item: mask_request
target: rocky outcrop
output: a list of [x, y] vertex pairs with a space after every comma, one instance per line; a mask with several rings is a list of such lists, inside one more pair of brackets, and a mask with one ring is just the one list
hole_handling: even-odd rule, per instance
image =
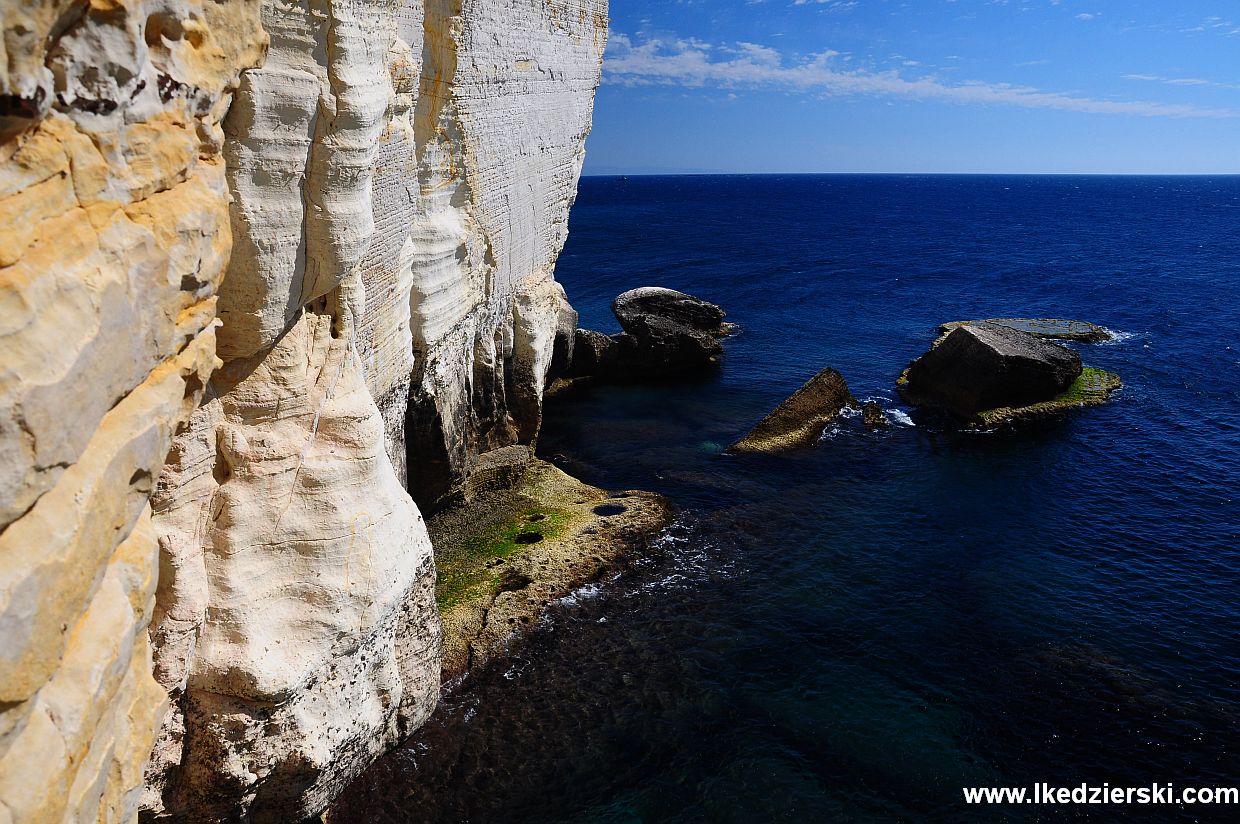
[[867, 427], [873, 429], [878, 429], [890, 426], [890, 422], [885, 415], [880, 405], [875, 401], [868, 401], [863, 404], [861, 411], [863, 424]]
[[849, 390], [845, 380], [839, 372], [828, 367], [818, 373], [761, 421], [744, 437], [728, 448], [729, 453], [767, 453], [784, 451], [811, 446], [819, 441], [825, 428], [844, 408], [856, 408], [858, 403]]
[[611, 337], [592, 330], [577, 329], [570, 359], [562, 377], [572, 380], [584, 379], [595, 382], [635, 382], [703, 372], [716, 365], [723, 351], [719, 339], [730, 332], [731, 327], [723, 322], [724, 310], [719, 306], [674, 290], [655, 287], [643, 287], [623, 293], [613, 301], [612, 310], [624, 331]]
[[133, 820], [143, 772], [166, 697], [153, 680], [147, 630], [159, 577], [157, 537], [148, 501], [175, 432], [191, 417], [216, 361], [215, 297], [231, 248], [221, 122], [242, 69], [260, 64], [267, 39], [258, 23], [258, 2], [189, 0], [24, 3], [4, 1], [0, 69], [0, 477], [0, 819], [15, 822]]
[[1118, 375], [1093, 367], [1085, 367], [1082, 372], [1065, 391], [1048, 400], [1024, 406], [1002, 407], [981, 411], [976, 418], [976, 423], [987, 428], [994, 428], [1006, 425], [1023, 423], [1055, 416], [1080, 408], [1101, 405], [1110, 400], [1112, 395], [1122, 387], [1122, 381]]
[[540, 426], [543, 383], [555, 357], [566, 361], [577, 319], [552, 277], [580, 170], [606, 30], [605, 1], [335, 0], [306, 5], [240, 0], [119, 0], [22, 5], [6, 0], [0, 73], [0, 290], [7, 306], [0, 329], [0, 734], [0, 800], [6, 821], [132, 819], [139, 802], [143, 763], [159, 730], [144, 800], [153, 818], [293, 820], [316, 813], [373, 755], [424, 718], [436, 699], [440, 644], [430, 544], [414, 497], [432, 507], [527, 462]]
[[1071, 350], [1009, 327], [983, 324], [969, 324], [955, 328], [910, 365], [901, 381], [901, 392], [912, 405], [939, 407], [960, 418], [971, 419], [983, 411], [1003, 407], [1019, 407], [1050, 400], [1066, 390], [1082, 372], [1080, 357]]
[[433, 516], [429, 525], [439, 564], [437, 595], [444, 622], [444, 680], [455, 679], [508, 652], [524, 633], [534, 627], [546, 605], [599, 578], [628, 550], [637, 548], [669, 524], [671, 515], [669, 502], [654, 493], [635, 491], [613, 494], [582, 483], [552, 465], [536, 460], [513, 488], [481, 494], [470, 504]]
[[725, 311], [719, 306], [675, 290], [658, 287], [642, 287], [622, 293], [612, 302], [612, 310], [623, 329], [631, 333], [643, 320], [653, 316], [664, 319], [678, 325], [715, 336], [719, 336], [725, 333], [724, 325]]

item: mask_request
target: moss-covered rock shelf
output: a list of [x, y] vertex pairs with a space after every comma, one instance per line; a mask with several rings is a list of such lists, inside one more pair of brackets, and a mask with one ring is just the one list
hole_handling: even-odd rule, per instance
[[428, 523], [438, 566], [437, 600], [444, 625], [444, 679], [450, 679], [463, 674], [506, 650], [538, 617], [547, 604], [600, 577], [624, 554], [661, 530], [670, 521], [670, 510], [664, 498], [646, 491], [611, 494], [576, 480], [548, 463], [535, 460], [515, 489], [482, 493], [470, 503], [435, 515]]
[[481, 533], [462, 541], [450, 555], [439, 560], [436, 594], [439, 609], [443, 612], [470, 600], [497, 594], [503, 584], [506, 562], [513, 554], [523, 552], [541, 541], [558, 539], [574, 513], [549, 507], [529, 506], [507, 520], [484, 525]]

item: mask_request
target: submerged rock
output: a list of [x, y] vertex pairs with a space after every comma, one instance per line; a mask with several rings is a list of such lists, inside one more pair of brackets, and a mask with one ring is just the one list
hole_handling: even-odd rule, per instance
[[767, 416], [748, 434], [730, 447], [728, 451], [734, 453], [775, 452], [810, 446], [817, 442], [827, 424], [846, 407], [857, 407], [857, 401], [852, 395], [842, 374], [830, 367], [822, 370]]
[[943, 324], [939, 328], [940, 334], [945, 336], [960, 326], [970, 326], [985, 325], [1006, 327], [1024, 332], [1038, 338], [1094, 343], [1112, 340], [1113, 334], [1103, 327], [1089, 322], [1077, 320], [1038, 318], [995, 318], [997, 319], [959, 321]]
[[914, 405], [940, 407], [959, 417], [973, 419], [979, 412], [1005, 407], [1020, 407], [1052, 400], [1069, 388], [1082, 371], [1080, 357], [1071, 350], [1010, 327], [986, 324], [960, 325], [942, 338], [925, 354], [911, 363], [901, 381], [901, 393]]

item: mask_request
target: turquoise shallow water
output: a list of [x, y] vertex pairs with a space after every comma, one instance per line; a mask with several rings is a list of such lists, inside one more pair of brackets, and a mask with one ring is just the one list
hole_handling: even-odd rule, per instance
[[[540, 453], [592, 484], [663, 491], [683, 508], [674, 528], [620, 575], [555, 607], [526, 651], [505, 668], [448, 697], [429, 727], [351, 786], [332, 821], [618, 822], [777, 821], [1232, 821], [1220, 808], [968, 808], [960, 800], [965, 785], [1112, 784], [1240, 785], [1240, 261], [1240, 178], [1106, 178], [827, 176], [585, 179], [558, 274], [587, 327], [616, 331], [608, 306], [614, 294], [636, 285], [666, 285], [719, 302], [739, 325], [719, 374], [689, 383], [598, 389], [585, 397], [549, 403]], [[891, 387], [944, 320], [1004, 315], [1082, 317], [1121, 333], [1114, 343], [1078, 346], [1085, 363], [1117, 371], [1127, 384], [1113, 404], [1013, 434], [957, 434], [912, 424]], [[898, 424], [879, 434], [842, 419], [818, 448], [791, 456], [724, 456], [719, 450], [826, 364], [841, 369], [857, 397], [878, 399]]]

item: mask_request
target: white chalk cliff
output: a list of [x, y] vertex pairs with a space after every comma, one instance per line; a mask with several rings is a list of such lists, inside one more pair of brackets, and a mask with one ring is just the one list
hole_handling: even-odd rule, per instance
[[432, 551], [418, 505], [437, 506], [507, 478], [527, 460], [540, 428], [543, 382], [571, 338], [575, 317], [553, 275], [581, 167], [606, 33], [606, 0], [0, 0], [0, 691], [0, 822], [134, 820], [141, 805], [152, 819], [290, 821], [315, 814], [374, 757], [427, 718], [438, 694], [440, 643]]

